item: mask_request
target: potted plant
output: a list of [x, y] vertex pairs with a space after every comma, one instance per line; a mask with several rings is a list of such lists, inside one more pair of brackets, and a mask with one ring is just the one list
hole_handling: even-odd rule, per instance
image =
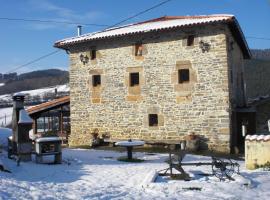
[[198, 135], [197, 135], [193, 132], [191, 133], [190, 134], [186, 136], [186, 146], [187, 150], [192, 151], [197, 151], [199, 148], [199, 139]]

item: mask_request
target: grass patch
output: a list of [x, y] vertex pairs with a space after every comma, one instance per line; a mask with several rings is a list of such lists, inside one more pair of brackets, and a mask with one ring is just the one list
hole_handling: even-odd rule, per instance
[[263, 168], [264, 171], [270, 171], [270, 163], [268, 160], [268, 162], [262, 165], [256, 165], [255, 168]]
[[198, 191], [201, 191], [203, 189], [199, 187], [186, 187], [181, 189], [186, 190]]
[[[168, 153], [169, 151], [169, 150], [165, 148], [160, 146], [161, 147], [148, 147], [141, 146], [133, 148], [133, 152], [143, 152], [152, 154], [161, 153]], [[126, 152], [126, 148], [117, 146], [112, 147], [110, 146], [97, 146], [99, 147], [94, 147], [94, 149], [101, 150], [117, 151], [120, 152]]]
[[146, 160], [135, 158], [129, 159], [126, 157], [120, 157], [116, 160], [124, 162], [138, 163], [143, 162]]
[[69, 148], [74, 149], [89, 149], [93, 148], [89, 145], [77, 145], [75, 146], [69, 146]]

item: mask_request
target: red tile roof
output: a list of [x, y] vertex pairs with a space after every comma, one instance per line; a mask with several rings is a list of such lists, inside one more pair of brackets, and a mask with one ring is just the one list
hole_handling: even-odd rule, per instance
[[166, 16], [137, 23], [125, 25], [123, 26], [110, 28], [97, 32], [89, 33], [79, 36], [64, 39], [56, 42], [54, 46], [59, 48], [68, 49], [70, 48], [70, 46], [85, 42], [123, 36], [127, 35], [138, 34], [144, 33], [152, 31], [157, 31], [167, 29], [179, 28], [183, 27], [199, 25], [215, 23], [219, 23], [223, 22], [229, 25], [230, 30], [231, 30], [233, 35], [241, 48], [244, 54], [245, 58], [250, 58], [251, 56], [248, 46], [239, 24], [235, 17], [232, 15], [224, 14], [219, 15], [210, 15], [188, 16]]
[[66, 97], [63, 97], [47, 102], [34, 106], [31, 107], [27, 109], [28, 114], [32, 115], [33, 114], [47, 110], [52, 109], [56, 108], [54, 107], [59, 107], [63, 105], [66, 105], [70, 103], [70, 97], [68, 96], [64, 96]]
[[233, 19], [234, 16], [232, 15], [225, 14], [223, 15], [206, 15], [190, 16], [165, 16], [153, 19], [147, 20], [148, 21], [139, 22], [136, 24], [140, 24], [152, 22], [165, 21], [179, 19], [207, 19], [211, 18], [220, 17], [226, 18], [226, 20]]

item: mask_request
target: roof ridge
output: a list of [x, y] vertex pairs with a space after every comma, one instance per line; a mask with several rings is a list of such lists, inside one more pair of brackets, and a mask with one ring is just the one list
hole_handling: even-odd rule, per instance
[[66, 38], [63, 40], [59, 40], [54, 43], [58, 43], [68, 39], [74, 39], [83, 38], [88, 36], [92, 37], [91, 36], [101, 33], [103, 33], [109, 31], [115, 30], [132, 26], [137, 25], [154, 22], [167, 21], [171, 20], [184, 19], [199, 19], [215, 17], [229, 17], [233, 18], [235, 16], [231, 14], [212, 14], [210, 15], [195, 15], [177, 16], [169, 16], [165, 15], [161, 17], [155, 18], [140, 22], [135, 23], [125, 24], [124, 25], [107, 28], [106, 29], [94, 32], [88, 33], [83, 34], [79, 36], [75, 36]]
[[165, 21], [169, 20], [184, 19], [201, 19], [205, 18], [220, 17], [234, 17], [234, 15], [230, 14], [212, 14], [210, 15], [193, 15], [177, 16], [165, 16], [167, 15], [157, 18], [155, 18], [148, 20], [136, 23], [134, 25], [147, 23], [152, 22]]

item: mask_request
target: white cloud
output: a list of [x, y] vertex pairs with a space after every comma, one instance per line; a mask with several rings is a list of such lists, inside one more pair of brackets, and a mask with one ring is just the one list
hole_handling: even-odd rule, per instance
[[[50, 1], [46, 0], [29, 0], [28, 4], [29, 4], [30, 9], [35, 12], [45, 12], [47, 15], [54, 16], [50, 18], [44, 18], [41, 20], [50, 20], [64, 22], [71, 22], [92, 23], [96, 23], [97, 20], [102, 18], [107, 15], [106, 14], [102, 12], [98, 11], [78, 12], [77, 12], [66, 7], [62, 7], [55, 4]], [[62, 24], [60, 27], [58, 23], [36, 23], [34, 22], [30, 24], [31, 28], [38, 30], [42, 30], [56, 28], [65, 28], [63, 29], [70, 28], [74, 28], [74, 25]]]

